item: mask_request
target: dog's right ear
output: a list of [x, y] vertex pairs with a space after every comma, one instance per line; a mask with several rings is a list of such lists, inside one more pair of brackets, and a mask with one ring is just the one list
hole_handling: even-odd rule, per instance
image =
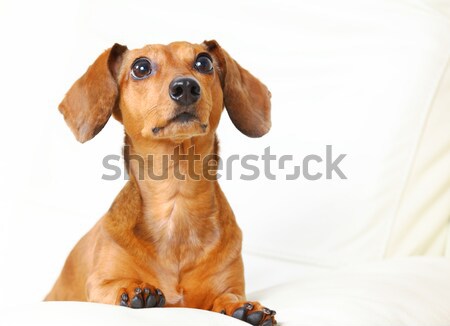
[[83, 143], [93, 138], [99, 132], [100, 132], [110, 117], [118, 101], [119, 91], [117, 76], [121, 66], [123, 55], [127, 50], [127, 47], [116, 43], [113, 47], [102, 53], [88, 69], [85, 74], [78, 79], [72, 86], [59, 106], [59, 110], [63, 115], [66, 122], [74, 134], [77, 140]]

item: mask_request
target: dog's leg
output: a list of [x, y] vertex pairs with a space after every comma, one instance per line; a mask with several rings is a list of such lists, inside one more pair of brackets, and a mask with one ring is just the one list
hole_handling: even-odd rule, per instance
[[91, 278], [88, 282], [87, 289], [87, 297], [89, 302], [95, 302], [119, 305], [134, 308], [142, 308], [163, 307], [166, 302], [164, 295], [160, 289], [145, 282], [143, 282], [133, 279], [127, 279], [96, 281]]
[[226, 293], [219, 296], [214, 302], [213, 311], [222, 313], [247, 322], [252, 325], [271, 326], [276, 324], [276, 320], [273, 318], [276, 312], [263, 306], [258, 302], [246, 301], [244, 296], [242, 296], [230, 293]]

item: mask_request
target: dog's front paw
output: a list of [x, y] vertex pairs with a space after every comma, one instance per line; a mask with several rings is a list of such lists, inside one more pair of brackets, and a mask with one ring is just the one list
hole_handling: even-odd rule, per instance
[[262, 306], [259, 302], [243, 302], [239, 303], [234, 303], [227, 306], [222, 312], [223, 313], [246, 322], [250, 323], [251, 325], [266, 326], [271, 326], [277, 323], [274, 317], [276, 313], [275, 311]]
[[154, 287], [146, 283], [140, 284], [132, 284], [126, 288], [122, 288], [119, 292], [119, 296], [117, 301], [119, 305], [134, 308], [142, 308], [163, 307], [165, 304], [165, 297], [161, 290]]

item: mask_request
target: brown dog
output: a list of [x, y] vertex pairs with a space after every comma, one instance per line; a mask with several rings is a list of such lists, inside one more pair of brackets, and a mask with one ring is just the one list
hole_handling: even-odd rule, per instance
[[[214, 41], [205, 41], [202, 45], [178, 42], [167, 45], [149, 45], [137, 50], [129, 50], [124, 46], [117, 44], [102, 54], [68, 92], [59, 107], [67, 123], [80, 142], [90, 141], [103, 127], [112, 115], [125, 126], [125, 157], [130, 179], [101, 220], [83, 237], [70, 254], [60, 276], [45, 300], [64, 300], [87, 301], [123, 305], [135, 308], [154, 307], [191, 307], [221, 312], [256, 325], [268, 326], [275, 323], [274, 312], [255, 302], [246, 302], [241, 251], [241, 233], [230, 207], [216, 179], [218, 144], [215, 132], [224, 106], [237, 129], [249, 137], [260, 137], [270, 130], [270, 93], [264, 85], [236, 62]], [[169, 155], [176, 156], [195, 153], [196, 160], [165, 160]], [[152, 177], [148, 171], [158, 176], [167, 175], [163, 178]]]

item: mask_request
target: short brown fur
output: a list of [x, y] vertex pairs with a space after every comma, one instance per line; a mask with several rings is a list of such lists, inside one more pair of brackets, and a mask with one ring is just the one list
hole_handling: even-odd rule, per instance
[[[94, 137], [103, 128], [111, 114], [124, 125], [125, 133], [126, 158], [130, 180], [118, 195], [109, 210], [89, 232], [82, 238], [69, 255], [61, 274], [46, 300], [69, 300], [119, 304], [123, 293], [133, 296], [134, 288], [162, 289], [168, 307], [190, 307], [211, 310], [231, 315], [246, 302], [241, 249], [242, 236], [232, 211], [216, 179], [200, 174], [200, 180], [194, 180], [188, 176], [184, 181], [174, 177], [174, 165], [163, 166], [162, 157], [178, 150], [185, 155], [192, 146], [201, 158], [218, 154], [216, 131], [224, 106], [238, 130], [251, 137], [260, 137], [270, 129], [270, 93], [262, 83], [241, 67], [213, 40], [197, 45], [181, 42], [164, 45], [149, 45], [141, 49], [131, 50], [117, 44], [102, 54], [68, 92], [59, 108], [72, 131], [81, 143]], [[201, 85], [201, 97], [195, 105], [196, 121], [183, 124], [171, 122], [174, 116], [181, 110], [168, 95], [169, 83], [178, 76], [194, 77]], [[143, 80], [134, 80], [130, 75], [130, 67], [138, 57], [148, 57], [154, 64], [152, 75]], [[208, 52], [213, 59], [214, 71], [210, 74], [201, 74], [192, 67], [197, 54]], [[178, 167], [186, 176], [193, 163], [196, 172], [205, 171], [205, 166], [200, 159], [192, 163], [180, 161]], [[163, 180], [154, 180], [144, 173], [150, 167], [158, 175], [168, 169], [168, 177]], [[253, 302], [247, 311], [266, 311], [258, 302]], [[144, 158], [144, 171], [136, 160], [131, 159], [132, 155]], [[266, 314], [259, 324], [273, 320], [273, 312]], [[153, 158], [152, 162], [147, 158], [150, 153]]]

